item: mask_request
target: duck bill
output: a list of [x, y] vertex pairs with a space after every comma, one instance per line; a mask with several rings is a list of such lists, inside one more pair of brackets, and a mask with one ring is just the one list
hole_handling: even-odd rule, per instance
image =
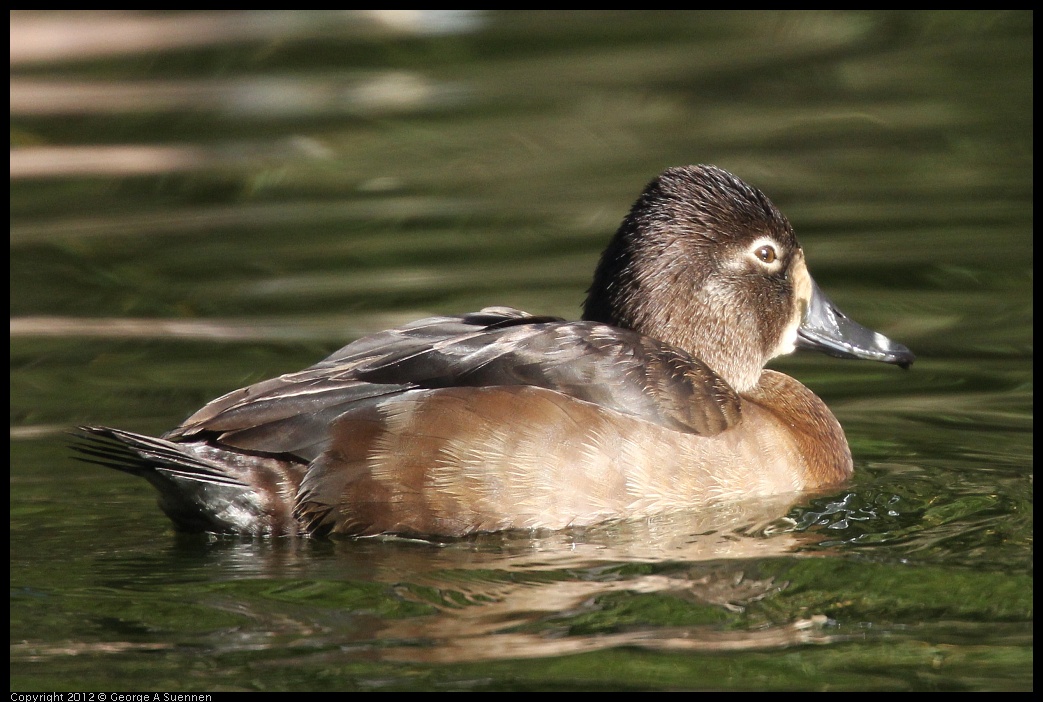
[[906, 347], [851, 320], [823, 293], [813, 279], [811, 283], [812, 291], [811, 298], [797, 335], [796, 347], [817, 351], [839, 358], [873, 360], [908, 368], [915, 359], [914, 354]]

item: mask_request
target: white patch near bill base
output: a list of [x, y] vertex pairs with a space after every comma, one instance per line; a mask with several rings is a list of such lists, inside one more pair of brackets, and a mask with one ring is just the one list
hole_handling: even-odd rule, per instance
[[801, 321], [799, 317], [795, 317], [785, 328], [777, 346], [772, 354], [772, 358], [793, 353], [796, 349], [796, 344], [799, 328]]

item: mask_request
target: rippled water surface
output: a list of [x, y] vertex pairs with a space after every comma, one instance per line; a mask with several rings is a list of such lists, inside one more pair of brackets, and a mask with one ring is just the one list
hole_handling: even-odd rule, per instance
[[[13, 690], [612, 689], [1006, 690], [1032, 688], [1032, 13], [360, 13], [14, 13], [11, 18], [11, 686]], [[598, 254], [644, 184], [667, 165], [717, 163], [764, 190], [792, 220], [819, 283], [850, 316], [912, 347], [919, 359], [911, 370], [802, 354], [774, 364], [823, 396], [845, 426], [855, 459], [856, 479], [829, 493], [564, 533], [496, 535], [445, 544], [392, 540], [262, 540], [175, 534], [143, 481], [71, 460], [66, 431], [84, 422], [159, 434], [219, 393], [308, 365], [363, 334], [430, 314], [465, 312], [495, 303], [576, 318]]]

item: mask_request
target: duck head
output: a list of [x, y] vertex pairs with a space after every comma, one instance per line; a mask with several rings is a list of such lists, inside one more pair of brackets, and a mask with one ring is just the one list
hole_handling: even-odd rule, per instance
[[603, 253], [585, 303], [583, 318], [633, 330], [678, 347], [703, 360], [740, 394], [755, 387], [768, 360], [803, 347], [838, 357], [873, 360], [908, 367], [915, 357], [906, 347], [849, 319], [824, 295], [809, 274], [803, 252], [787, 219], [763, 193], [720, 168], [702, 165], [668, 169], [648, 185]]

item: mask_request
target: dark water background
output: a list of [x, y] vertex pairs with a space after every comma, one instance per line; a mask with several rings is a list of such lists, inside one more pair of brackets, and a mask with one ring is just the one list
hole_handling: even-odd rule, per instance
[[[785, 13], [362, 12], [14, 13], [11, 18], [11, 690], [599, 689], [1020, 690], [1033, 688], [1032, 433], [1033, 18], [1031, 12]], [[305, 366], [362, 334], [423, 316], [502, 304], [575, 318], [597, 256], [643, 184], [668, 165], [715, 162], [764, 190], [793, 221], [818, 282], [850, 316], [910, 346], [920, 356], [912, 371], [803, 354], [775, 363], [825, 398], [847, 430], [858, 472], [851, 484], [821, 496], [560, 534], [486, 537], [442, 546], [398, 541], [273, 541], [176, 535], [142, 481], [71, 461], [65, 431], [84, 421], [158, 434], [228, 389]]]

